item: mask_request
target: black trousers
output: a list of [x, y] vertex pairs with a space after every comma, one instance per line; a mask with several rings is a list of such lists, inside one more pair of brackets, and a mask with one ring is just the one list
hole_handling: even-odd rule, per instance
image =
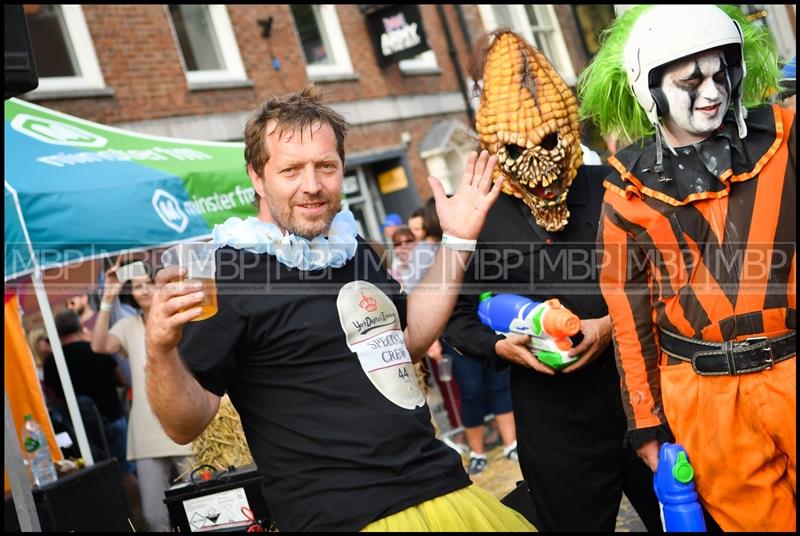
[[523, 475], [531, 491], [533, 506], [533, 523], [541, 531], [596, 531], [613, 532], [623, 491], [649, 531], [661, 532], [661, 525], [658, 505], [653, 488], [653, 474], [631, 448], [622, 448], [626, 424], [621, 402], [619, 378], [611, 355], [608, 349], [604, 355], [584, 370], [552, 377], [512, 364], [511, 387], [517, 431], [519, 461]]

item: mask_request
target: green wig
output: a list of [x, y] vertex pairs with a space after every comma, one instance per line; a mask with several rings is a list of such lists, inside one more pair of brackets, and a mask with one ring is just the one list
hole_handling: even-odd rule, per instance
[[[579, 111], [581, 119], [594, 120], [602, 133], [622, 134], [630, 140], [634, 141], [654, 134], [654, 128], [630, 89], [623, 61], [623, 51], [634, 24], [644, 12], [654, 6], [650, 5], [639, 5], [628, 10], [615, 20], [601, 35], [601, 48], [593, 60], [580, 75], [578, 81]], [[739, 23], [742, 30], [744, 58], [747, 70], [742, 89], [743, 102], [746, 107], [752, 108], [766, 102], [771, 91], [778, 86], [778, 55], [775, 41], [766, 26], [752, 24], [738, 7], [731, 5], [718, 5], [729, 17]]]

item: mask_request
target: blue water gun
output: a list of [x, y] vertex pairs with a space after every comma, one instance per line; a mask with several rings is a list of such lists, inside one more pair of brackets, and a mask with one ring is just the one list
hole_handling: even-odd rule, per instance
[[569, 356], [568, 352], [573, 344], [570, 338], [580, 330], [580, 319], [568, 309], [562, 306], [557, 299], [551, 299], [544, 302], [538, 302], [522, 296], [511, 294], [499, 294], [494, 297], [490, 291], [480, 294], [478, 314], [482, 322], [496, 332], [502, 334], [517, 333], [531, 336], [529, 347], [534, 355], [543, 363], [557, 369], [561, 369], [578, 360], [580, 356]]
[[694, 484], [694, 471], [689, 461], [687, 453], [680, 445], [667, 442], [662, 444], [659, 450], [659, 464], [654, 476], [655, 492], [659, 502], [663, 527], [666, 532], [707, 532], [703, 513]]

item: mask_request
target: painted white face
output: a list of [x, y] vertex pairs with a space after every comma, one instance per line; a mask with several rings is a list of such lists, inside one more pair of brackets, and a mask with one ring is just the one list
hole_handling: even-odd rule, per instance
[[669, 104], [669, 111], [664, 122], [670, 142], [677, 146], [684, 146], [699, 142], [709, 137], [721, 124], [728, 107], [730, 99], [731, 87], [723, 52], [719, 50], [711, 50], [677, 61], [666, 69], [662, 81], [661, 88]]

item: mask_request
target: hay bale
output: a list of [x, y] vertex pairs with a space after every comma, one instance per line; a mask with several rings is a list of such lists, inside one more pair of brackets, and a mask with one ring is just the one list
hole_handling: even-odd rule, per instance
[[[241, 423], [240, 416], [233, 406], [228, 396], [224, 395], [221, 399], [218, 411], [204, 432], [192, 442], [195, 468], [204, 465], [210, 465], [219, 471], [226, 469], [231, 466], [240, 467], [254, 463], [252, 455], [247, 444]], [[192, 470], [185, 472], [181, 477], [187, 476]]]

